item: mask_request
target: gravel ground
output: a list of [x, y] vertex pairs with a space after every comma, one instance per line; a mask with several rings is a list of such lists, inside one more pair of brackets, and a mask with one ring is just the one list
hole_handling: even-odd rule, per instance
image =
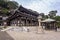
[[11, 31], [7, 31], [8, 34], [13, 38], [15, 39], [13, 40], [60, 40], [60, 32], [50, 31], [45, 31], [45, 33], [43, 34], [38, 34], [35, 32], [23, 32]]

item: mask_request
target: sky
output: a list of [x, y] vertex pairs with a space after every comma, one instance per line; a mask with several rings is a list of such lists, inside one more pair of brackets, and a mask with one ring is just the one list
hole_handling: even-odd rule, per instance
[[48, 14], [50, 12], [48, 11], [57, 10], [57, 12], [58, 10], [57, 15], [60, 15], [60, 0], [12, 0], [18, 2], [19, 4], [20, 5], [21, 5], [26, 8], [36, 11], [39, 13], [43, 13]]

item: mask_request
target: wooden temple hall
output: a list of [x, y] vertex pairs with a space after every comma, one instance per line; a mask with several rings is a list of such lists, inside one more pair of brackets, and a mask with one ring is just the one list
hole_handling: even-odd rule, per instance
[[14, 11], [11, 16], [8, 17], [5, 24], [7, 24], [9, 26], [38, 26], [38, 19], [37, 18], [39, 14], [35, 11], [33, 11], [29, 9], [24, 8], [24, 7], [21, 6], [15, 10]]

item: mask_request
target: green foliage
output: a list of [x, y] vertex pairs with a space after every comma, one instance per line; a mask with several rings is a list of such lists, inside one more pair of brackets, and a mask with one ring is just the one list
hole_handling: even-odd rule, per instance
[[58, 22], [56, 23], [59, 28], [60, 28], [60, 22]]
[[45, 13], [40, 13], [40, 17], [41, 15], [43, 20], [48, 18], [48, 15], [43, 14]]
[[56, 23], [59, 28], [60, 26], [60, 16], [57, 16], [53, 18], [58, 22]]
[[57, 16], [53, 18], [57, 21], [60, 21], [60, 16]]
[[0, 0], [0, 14], [4, 14], [5, 15], [9, 14], [9, 11], [12, 9], [16, 9], [18, 7], [18, 3], [14, 1], [10, 1]]
[[48, 15], [51, 19], [52, 18], [56, 16], [57, 10], [53, 10], [55, 11], [50, 11]]
[[5, 8], [3, 8], [2, 11], [2, 13], [7, 14], [8, 14], [9, 10]]
[[45, 14], [44, 13], [40, 13], [40, 14], [42, 17], [43, 19]]
[[7, 4], [8, 4], [8, 8], [11, 9], [16, 9], [18, 7], [18, 3], [14, 1], [8, 1]]
[[44, 19], [47, 19], [48, 17], [48, 15], [45, 15]]
[[0, 7], [8, 8], [7, 7], [7, 2], [6, 2], [2, 0], [0, 0]]

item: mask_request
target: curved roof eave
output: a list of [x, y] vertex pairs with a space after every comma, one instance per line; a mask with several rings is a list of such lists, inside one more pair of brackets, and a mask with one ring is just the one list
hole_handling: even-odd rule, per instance
[[48, 18], [49, 19], [46, 19], [40, 22], [52, 22], [56, 21], [56, 20]]

